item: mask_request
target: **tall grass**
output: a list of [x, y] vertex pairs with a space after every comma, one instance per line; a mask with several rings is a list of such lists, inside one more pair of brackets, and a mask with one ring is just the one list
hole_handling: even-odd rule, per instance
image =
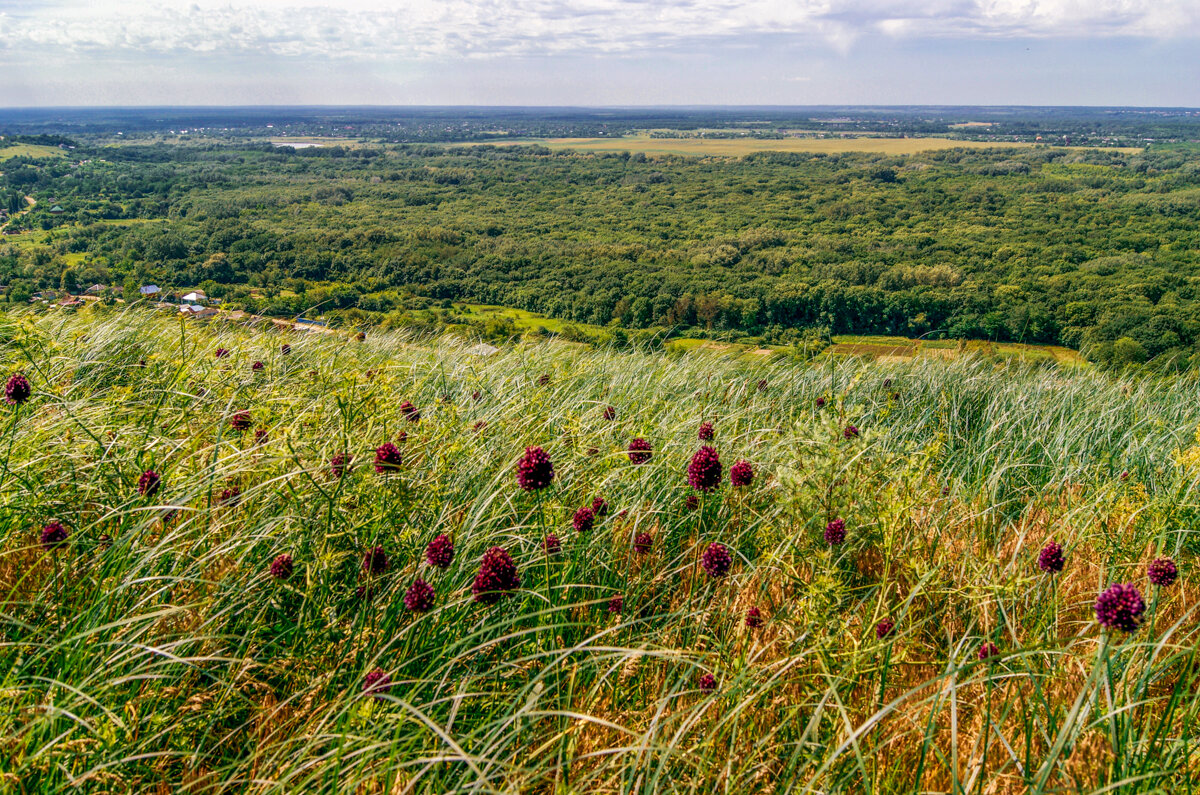
[[[23, 371], [35, 386], [31, 402], [4, 410], [0, 459], [0, 787], [23, 792], [997, 792], [1188, 791], [1195, 774], [1196, 669], [1194, 433], [1200, 418], [1196, 380], [1152, 381], [928, 359], [891, 367], [838, 361], [817, 365], [755, 364], [699, 354], [672, 358], [538, 343], [478, 359], [457, 342], [378, 334], [361, 341], [179, 323], [132, 311], [110, 316], [0, 315], [1, 375]], [[1154, 614], [1136, 634], [1102, 633], [1091, 612], [1096, 593], [1114, 581], [1139, 583]], [[726, 478], [690, 511], [685, 471], [701, 420], [713, 420]], [[492, 607], [474, 602], [470, 586], [485, 549], [501, 545], [517, 560], [523, 587]], [[544, 446], [556, 466], [553, 486], [535, 494], [517, 488], [513, 466], [528, 445]], [[1180, 582], [1156, 592], [1146, 582], [1145, 563], [1165, 554], [1180, 563]], [[699, 566], [700, 553], [715, 540], [735, 554], [731, 575], [713, 580]], [[402, 471], [380, 476], [371, 465], [375, 447], [404, 433]], [[444, 572], [424, 563], [424, 546], [439, 532], [453, 536], [457, 556]], [[408, 613], [402, 596], [418, 575], [438, 591], [432, 612]], [[572, 513], [602, 495], [612, 511], [585, 535], [571, 529]], [[1066, 571], [1054, 577], [1037, 571], [1037, 551], [1052, 538], [1066, 547]], [[69, 528], [68, 546], [53, 552], [39, 545], [40, 527], [55, 519]], [[379, 544], [392, 566], [377, 578], [362, 573], [363, 552]], [[754, 464], [754, 484], [734, 490], [726, 473], [738, 458]], [[230, 416], [246, 409], [270, 441], [231, 429]], [[830, 548], [821, 533], [829, 519], [846, 519], [847, 543]], [[634, 436], [653, 443], [653, 459], [634, 466], [625, 451]], [[378, 697], [363, 692], [364, 676], [378, 667], [393, 685]], [[154, 498], [138, 497], [136, 483], [146, 469], [163, 476]], [[270, 560], [290, 553], [296, 570], [288, 580], [271, 579]], [[548, 531], [563, 539], [562, 555], [546, 558], [540, 543]], [[349, 473], [336, 479], [328, 463], [337, 452], [353, 456]], [[421, 409], [420, 423], [408, 423], [398, 408], [407, 399]], [[650, 554], [633, 550], [637, 532], [653, 535]], [[766, 618], [756, 630], [743, 620], [752, 605]], [[877, 639], [875, 625], [887, 617], [896, 630]], [[711, 693], [697, 687], [706, 672], [718, 681]], [[624, 596], [622, 613], [607, 612], [611, 596]], [[985, 641], [1001, 653], [977, 659]]]

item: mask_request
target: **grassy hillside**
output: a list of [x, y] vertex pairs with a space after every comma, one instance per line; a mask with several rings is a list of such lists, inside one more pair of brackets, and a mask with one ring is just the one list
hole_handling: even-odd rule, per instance
[[[137, 311], [108, 314], [0, 314], [0, 375], [26, 374], [33, 396], [3, 408], [0, 508], [0, 782], [11, 791], [380, 792], [1008, 792], [1181, 791], [1195, 770], [1197, 591], [1193, 584], [1200, 405], [1196, 380], [1114, 380], [1087, 368], [1051, 371], [968, 356], [876, 364], [839, 356], [815, 366], [601, 351], [551, 343], [513, 347], [480, 359], [452, 339], [283, 334], [224, 324], [182, 324]], [[1134, 632], [1102, 629], [1092, 608], [1099, 591], [1132, 581], [1147, 605]], [[721, 485], [705, 493], [688, 484], [702, 420], [713, 424]], [[519, 486], [518, 463], [530, 445], [545, 448], [555, 477], [540, 491]], [[1151, 587], [1146, 564], [1171, 556], [1182, 574], [1172, 586]], [[1039, 550], [1053, 539], [1065, 548], [1062, 573], [1039, 571]], [[441, 533], [453, 540], [453, 559], [428, 563], [426, 546]], [[511, 555], [520, 587], [501, 564], [480, 578], [481, 561]], [[635, 437], [648, 441], [653, 456], [638, 464], [626, 453]], [[377, 472], [377, 447], [391, 443], [400, 462]], [[600, 498], [609, 510], [590, 518], [579, 509]]]

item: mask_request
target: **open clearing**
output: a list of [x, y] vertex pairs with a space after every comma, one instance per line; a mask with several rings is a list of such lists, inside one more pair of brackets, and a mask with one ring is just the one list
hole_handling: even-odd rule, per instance
[[0, 148], [0, 162], [16, 157], [23, 156], [35, 158], [60, 157], [66, 156], [58, 147], [28, 144], [17, 144], [13, 146]]

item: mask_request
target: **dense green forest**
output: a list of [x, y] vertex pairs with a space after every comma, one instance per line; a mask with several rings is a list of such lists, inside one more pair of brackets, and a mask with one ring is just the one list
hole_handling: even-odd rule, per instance
[[939, 151], [910, 155], [761, 153], [738, 159], [576, 154], [531, 146], [366, 145], [295, 150], [263, 144], [137, 144], [90, 147], [83, 143], [63, 157], [0, 160], [0, 198], [31, 194], [39, 205], [9, 225], [26, 233], [0, 238], [0, 281], [18, 301], [36, 288], [155, 282], [171, 288], [203, 285], [232, 304], [277, 316], [342, 310], [359, 319], [399, 322], [412, 309], [463, 299], [520, 308], [575, 322], [631, 328], [668, 327], [787, 343], [804, 329], [1064, 344], [1082, 349], [1094, 361], [1181, 368], [1200, 362], [1200, 153], [1186, 146], [1153, 148], [1141, 153], [1043, 148]]

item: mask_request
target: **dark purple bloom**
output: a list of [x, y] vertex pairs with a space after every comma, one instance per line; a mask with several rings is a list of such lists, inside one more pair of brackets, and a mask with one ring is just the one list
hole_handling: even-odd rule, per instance
[[609, 512], [609, 506], [603, 497], [595, 497], [590, 505], [594, 515], [599, 518], [605, 517]]
[[402, 444], [406, 442], [408, 437], [407, 431], [402, 430], [397, 433], [396, 438], [396, 442]]
[[607, 611], [612, 614], [620, 614], [623, 609], [623, 595], [614, 595], [609, 601]]
[[235, 487], [231, 487], [223, 490], [218, 497], [218, 502], [223, 505], [235, 505], [240, 501], [241, 493], [239, 488]]
[[281, 347], [281, 355], [289, 355], [292, 351], [290, 344], [284, 343]]
[[1150, 582], [1156, 586], [1163, 587], [1169, 586], [1175, 582], [1178, 575], [1177, 568], [1174, 562], [1167, 558], [1162, 558], [1152, 561], [1148, 566], [1148, 575]]
[[330, 471], [335, 478], [339, 478], [343, 476], [351, 463], [351, 458], [348, 454], [340, 453], [336, 453], [330, 460]]
[[756, 629], [762, 626], [763, 622], [763, 619], [761, 611], [758, 607], [752, 607], [747, 610], [745, 621], [745, 625], [752, 629]]
[[978, 659], [982, 660], [986, 660], [999, 654], [998, 648], [991, 642], [984, 642], [979, 649], [977, 653]]
[[653, 544], [653, 540], [651, 534], [647, 532], [638, 532], [634, 538], [633, 547], [636, 553], [644, 555], [651, 551]]
[[652, 445], [646, 440], [640, 437], [632, 440], [629, 445], [628, 455], [630, 461], [634, 464], [641, 464], [650, 460], [652, 456]]
[[360, 599], [373, 600], [375, 596], [375, 589], [374, 585], [361, 585], [356, 588], [355, 592], [356, 598]]
[[482, 394], [480, 390], [476, 390], [472, 392], [472, 397], [473, 401], [478, 401], [482, 398]]
[[730, 476], [731, 484], [735, 487], [745, 487], [752, 484], [754, 477], [754, 473], [752, 465], [748, 462], [744, 460], [740, 460], [731, 466], [730, 471]]
[[595, 447], [588, 447], [585, 454], [589, 457], [594, 457], [599, 455], [599, 449]]
[[890, 378], [885, 378], [882, 384], [883, 388], [887, 389], [891, 387], [892, 381]]
[[1040, 552], [1038, 558], [1038, 566], [1044, 572], [1053, 574], [1061, 572], [1064, 567], [1064, 563], [1063, 550], [1061, 545], [1055, 542], [1051, 541]]
[[552, 556], [558, 554], [561, 550], [561, 541], [555, 534], [548, 534], [544, 539], [542, 543], [542, 549], [546, 556]]
[[895, 626], [894, 621], [889, 618], [885, 618], [876, 625], [875, 631], [877, 638], [881, 640], [889, 636], [893, 633]]
[[728, 574], [732, 564], [732, 557], [727, 547], [718, 542], [713, 542], [705, 550], [701, 559], [701, 566], [711, 578], [721, 578]]
[[410, 402], [406, 400], [400, 404], [400, 411], [406, 418], [410, 422], [414, 423], [419, 422], [421, 416], [419, 410]]
[[709, 421], [705, 421], [700, 424], [698, 432], [698, 439], [705, 442], [713, 440], [715, 433], [713, 423]]
[[844, 438], [849, 439], [857, 438], [860, 434], [859, 429], [853, 425], [847, 425], [843, 431]]
[[699, 508], [700, 501], [697, 495], [693, 494], [689, 494], [686, 498], [684, 504], [685, 510], [693, 511]]
[[760, 379], [757, 384], [757, 389], [760, 391], [764, 391], [768, 388], [768, 383], [766, 379]]
[[421, 578], [417, 578], [407, 591], [404, 598], [405, 607], [412, 612], [427, 612], [433, 607], [436, 595], [434, 588]]
[[388, 569], [389, 563], [388, 557], [382, 546], [377, 545], [365, 552], [362, 563], [362, 571], [368, 575], [379, 575], [383, 573]]
[[43, 527], [40, 536], [41, 545], [48, 550], [52, 550], [65, 546], [68, 537], [68, 533], [62, 524], [58, 522], [51, 522]]
[[159, 475], [152, 470], [147, 470], [140, 476], [137, 487], [139, 495], [147, 497], [152, 497], [157, 493], [161, 484], [161, 479]]
[[364, 680], [362, 688], [364, 693], [370, 695], [379, 700], [392, 686], [391, 680], [389, 675], [379, 668], [376, 668], [367, 674]]
[[27, 378], [22, 373], [17, 373], [10, 376], [5, 387], [5, 400], [10, 405], [20, 405], [26, 402], [31, 396], [31, 386]]
[[1126, 470], [1120, 474], [1120, 481], [1126, 481], [1130, 478], [1130, 473]]
[[517, 478], [519, 486], [526, 491], [534, 491], [542, 489], [550, 485], [555, 476], [553, 465], [543, 448], [535, 446], [526, 448], [524, 454], [517, 467]]
[[273, 578], [282, 580], [287, 579], [292, 575], [294, 567], [293, 559], [291, 555], [285, 553], [279, 555], [273, 559], [270, 565], [270, 573]]
[[229, 350], [225, 348], [218, 347], [215, 352], [215, 358], [226, 358], [229, 354]]
[[581, 507], [575, 513], [573, 517], [572, 523], [575, 530], [582, 533], [589, 532], [593, 529], [595, 520], [595, 515], [592, 509], [587, 507]]
[[445, 534], [439, 534], [428, 543], [426, 550], [426, 560], [433, 567], [444, 570], [450, 566], [454, 558], [455, 550], [451, 538]]
[[1131, 583], [1118, 583], [1111, 586], [1099, 595], [1095, 604], [1095, 613], [1099, 623], [1109, 629], [1117, 629], [1131, 633], [1139, 627], [1145, 604], [1138, 589]]
[[612, 421], [616, 419], [616, 408], [610, 405], [605, 408], [603, 412], [603, 418], [607, 421]]
[[693, 456], [687, 468], [687, 479], [692, 488], [698, 491], [705, 492], [713, 491], [719, 486], [723, 469], [717, 452], [712, 446], [704, 445]]
[[473, 431], [477, 433], [483, 430], [488, 426], [488, 422], [485, 420], [479, 420], [474, 423], [473, 427]]
[[537, 380], [538, 385], [544, 386], [550, 383], [551, 378], [549, 374], [542, 374]]
[[392, 442], [386, 442], [377, 448], [374, 463], [375, 472], [382, 474], [401, 469], [402, 457], [400, 450]]
[[831, 545], [839, 545], [844, 543], [846, 537], [845, 522], [842, 518], [831, 520], [827, 525], [824, 532], [824, 538], [826, 542]]
[[232, 429], [239, 432], [243, 432], [249, 429], [251, 425], [251, 414], [247, 411], [241, 411], [233, 413], [229, 420], [229, 424]]
[[824, 407], [826, 403], [826, 399], [823, 397], [818, 397], [814, 402], [815, 408], [820, 409]]
[[260, 371], [264, 369], [264, 363], [261, 361], [255, 361], [252, 365], [252, 371]]
[[521, 579], [514, 562], [508, 552], [495, 545], [485, 553], [472, 587], [476, 602], [488, 604], [496, 603], [503, 596], [507, 596], [520, 587]]
[[701, 676], [698, 681], [698, 685], [699, 689], [705, 692], [712, 692], [716, 690], [717, 686], [717, 680], [712, 674], [706, 673]]
[[269, 434], [267, 430], [260, 428], [255, 431], [255, 444], [262, 445], [269, 443]]

